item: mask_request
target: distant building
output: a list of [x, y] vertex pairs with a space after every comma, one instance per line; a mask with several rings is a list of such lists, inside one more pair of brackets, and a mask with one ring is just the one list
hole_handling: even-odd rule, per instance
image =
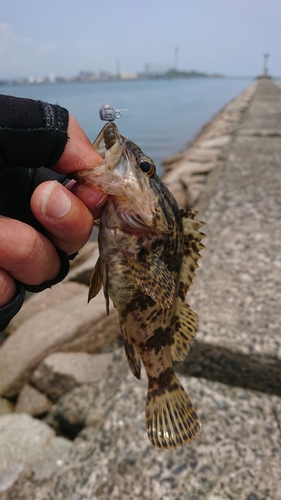
[[162, 63], [146, 63], [144, 67], [144, 73], [147, 75], [161, 75], [168, 71], [169, 67], [167, 64]]
[[94, 81], [99, 79], [99, 77], [96, 73], [89, 71], [80, 71], [78, 75], [77, 80], [81, 82], [89, 82]]
[[139, 73], [133, 72], [124, 72], [126, 73], [121, 73], [120, 78], [123, 80], [130, 80], [137, 79], [139, 75], [137, 74]]

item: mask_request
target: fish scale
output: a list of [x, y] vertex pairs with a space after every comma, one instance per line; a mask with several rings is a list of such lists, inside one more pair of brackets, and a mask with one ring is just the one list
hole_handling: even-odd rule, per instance
[[104, 158], [103, 163], [91, 170], [78, 172], [75, 176], [78, 180], [95, 186], [109, 195], [100, 219], [98, 240], [100, 256], [92, 275], [89, 293], [89, 300], [95, 297], [103, 285], [108, 313], [110, 298], [117, 310], [126, 354], [131, 371], [139, 380], [143, 364], [148, 378], [148, 388], [145, 413], [148, 437], [153, 445], [162, 448], [176, 447], [184, 444], [199, 434], [202, 427], [197, 413], [173, 369], [173, 361], [185, 359], [198, 328], [198, 318], [185, 301], [185, 296], [192, 282], [203, 245], [201, 241], [205, 235], [199, 231], [203, 223], [195, 218], [196, 212], [179, 209], [175, 199], [156, 173], [153, 161], [143, 153], [137, 145], [122, 136], [114, 123], [107, 123], [93, 145]]

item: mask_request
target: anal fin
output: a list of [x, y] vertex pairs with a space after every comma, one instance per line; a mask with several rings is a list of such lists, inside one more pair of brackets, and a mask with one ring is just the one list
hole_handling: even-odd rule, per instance
[[134, 346], [131, 340], [123, 323], [120, 320], [120, 327], [124, 345], [126, 355], [129, 366], [131, 371], [136, 378], [139, 379], [141, 378], [141, 359]]

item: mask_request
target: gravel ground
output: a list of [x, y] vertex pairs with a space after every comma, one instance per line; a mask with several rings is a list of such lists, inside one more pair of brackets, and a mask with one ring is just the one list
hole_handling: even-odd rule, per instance
[[[259, 494], [258, 498], [271, 498], [277, 500], [281, 498], [279, 477], [281, 462], [279, 449], [275, 440], [278, 431], [276, 421], [272, 420], [272, 413], [267, 396], [260, 393], [247, 396], [244, 390], [192, 378], [184, 380], [184, 384], [192, 399], [199, 401], [197, 405], [204, 425], [204, 431], [201, 436], [186, 447], [167, 451], [154, 449], [146, 439], [143, 414], [145, 390], [144, 386], [133, 381], [130, 374], [121, 385], [115, 396], [114, 412], [109, 413], [97, 435], [87, 426], [76, 441], [76, 455], [70, 467], [65, 469], [58, 477], [53, 491], [49, 498], [60, 500], [70, 499], [77, 500], [98, 498], [103, 500], [116, 499], [137, 499], [149, 500], [153, 499], [186, 500], [207, 498], [226, 499], [230, 498], [245, 499], [252, 493]], [[280, 399], [275, 398], [274, 403], [279, 413], [281, 409]], [[271, 477], [270, 485], [266, 478]], [[241, 418], [244, 424], [241, 430]]]

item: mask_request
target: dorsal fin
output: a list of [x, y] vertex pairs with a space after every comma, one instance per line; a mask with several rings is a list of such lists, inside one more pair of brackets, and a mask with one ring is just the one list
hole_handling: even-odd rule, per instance
[[197, 212], [185, 209], [181, 211], [184, 236], [184, 253], [181, 272], [180, 275], [180, 282], [184, 285], [183, 290], [185, 296], [193, 281], [193, 277], [195, 276], [195, 271], [198, 266], [197, 261], [201, 258], [200, 251], [205, 248], [201, 241], [206, 235], [198, 230], [206, 224], [194, 218], [197, 214]]
[[201, 256], [199, 252], [205, 246], [200, 242], [205, 235], [198, 230], [205, 224], [194, 218], [197, 213], [189, 210], [181, 210], [184, 236], [184, 254], [180, 276], [179, 289], [176, 305], [175, 316], [175, 327], [171, 349], [172, 358], [175, 362], [184, 360], [188, 353], [193, 340], [194, 340], [198, 327], [198, 321], [197, 314], [186, 304], [185, 299], [186, 294], [192, 283], [195, 271], [198, 266], [197, 262]]

